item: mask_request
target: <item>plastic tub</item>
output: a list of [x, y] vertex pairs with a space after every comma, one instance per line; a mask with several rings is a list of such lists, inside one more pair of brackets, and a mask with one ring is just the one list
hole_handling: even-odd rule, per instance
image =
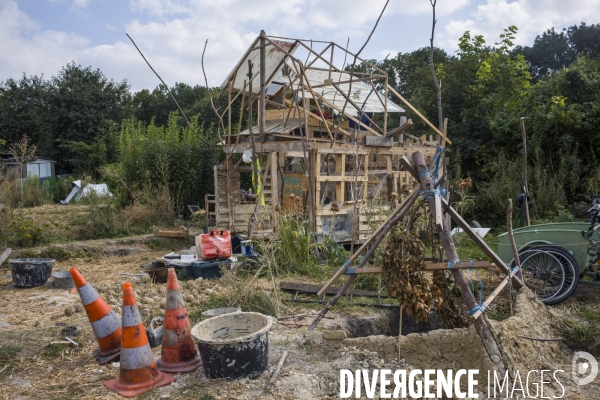
[[13, 285], [17, 287], [34, 287], [43, 285], [50, 277], [55, 260], [46, 258], [24, 258], [22, 259], [17, 259], [9, 260], [11, 267]]
[[241, 313], [241, 308], [237, 307], [225, 307], [223, 308], [219, 308], [207, 310], [201, 313], [202, 319], [203, 320], [218, 316], [223, 315], [234, 313]]
[[168, 267], [163, 267], [165, 268], [144, 268], [153, 283], [165, 283], [167, 282], [168, 274]]
[[222, 315], [207, 319], [194, 326], [190, 332], [198, 344], [199, 350], [202, 358], [205, 375], [209, 378], [224, 378], [235, 379], [259, 376], [268, 366], [268, 332], [272, 324], [271, 318], [259, 313], [246, 312]]
[[75, 284], [71, 275], [69, 271], [58, 271], [51, 275], [54, 279], [54, 286], [58, 288], [71, 288], [75, 287]]
[[199, 261], [195, 261], [191, 263], [192, 271], [194, 279], [202, 278], [205, 279], [215, 279], [221, 277], [221, 265], [223, 264], [227, 265], [231, 264], [231, 259], [225, 259], [223, 260]]

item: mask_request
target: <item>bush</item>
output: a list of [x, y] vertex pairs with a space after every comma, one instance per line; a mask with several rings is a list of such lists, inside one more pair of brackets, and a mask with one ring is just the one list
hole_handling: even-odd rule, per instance
[[120, 237], [128, 235], [150, 233], [152, 226], [174, 226], [176, 221], [172, 199], [167, 188], [164, 187], [158, 191], [152, 188], [136, 192], [133, 204], [120, 208], [112, 204], [91, 208], [87, 222], [82, 225], [76, 225], [72, 227], [72, 237], [83, 240], [114, 237]]
[[[117, 168], [122, 177], [120, 184], [124, 184], [132, 190], [145, 190], [148, 186], [158, 190], [166, 184], [175, 210], [181, 210], [188, 204], [203, 204], [205, 194], [214, 193], [213, 174], [213, 167], [215, 163], [214, 152], [210, 149], [188, 128], [183, 129], [178, 124], [178, 118], [176, 113], [171, 113], [167, 128], [154, 126], [154, 121], [147, 127], [133, 120], [127, 120], [123, 122], [120, 138], [121, 165]], [[217, 135], [213, 134], [212, 129], [205, 130], [195, 119], [192, 123], [197, 131], [207, 141], [215, 145], [218, 156], [222, 159], [222, 153], [217, 143]]]
[[29, 217], [22, 217], [20, 216], [13, 219], [8, 226], [8, 241], [11, 245], [21, 247], [31, 247], [42, 243], [44, 238], [44, 227], [34, 219]]
[[[502, 151], [497, 160], [488, 164], [486, 174], [491, 178], [484, 182], [475, 182], [477, 190], [474, 205], [475, 218], [481, 222], [493, 226], [504, 225], [506, 220], [506, 212], [509, 198], [515, 199], [522, 191], [520, 184], [523, 178], [522, 163], [519, 159], [511, 162]], [[567, 203], [563, 187], [558, 178], [553, 176], [547, 168], [543, 166], [539, 159], [533, 163], [533, 167], [529, 167], [528, 181], [530, 197], [535, 206], [530, 212], [531, 216], [541, 220], [547, 219], [559, 214], [562, 208]]]
[[314, 270], [316, 265], [313, 257], [311, 253], [313, 237], [310, 230], [309, 222], [306, 218], [288, 216], [281, 218], [277, 225], [276, 236], [272, 251], [275, 261], [275, 273], [279, 275], [283, 273], [290, 272], [301, 274], [307, 274]]
[[42, 205], [50, 200], [49, 187], [47, 181], [40, 187], [40, 179], [36, 176], [31, 176], [25, 180], [8, 180], [5, 176], [0, 184], [0, 202], [13, 208], [22, 207], [34, 207]]

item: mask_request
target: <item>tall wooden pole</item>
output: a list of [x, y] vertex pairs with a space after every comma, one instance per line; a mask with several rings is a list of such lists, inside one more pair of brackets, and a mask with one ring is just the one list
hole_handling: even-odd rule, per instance
[[265, 44], [266, 46], [265, 34], [264, 30], [261, 30], [260, 35], [260, 64], [259, 68], [260, 76], [260, 87], [259, 98], [260, 100], [258, 117], [259, 133], [261, 136], [261, 143], [265, 143], [265, 133], [266, 117], [265, 113], [266, 107], [266, 94], [265, 90], [266, 82], [266, 70], [265, 65], [266, 59]]
[[529, 194], [527, 180], [527, 157], [526, 138], [526, 134], [524, 121], [524, 117], [520, 117], [520, 123], [522, 135], [523, 145], [523, 175], [525, 191], [525, 207], [526, 211], [527, 225], [530, 226], [529, 202], [528, 199]]
[[[492, 363], [497, 371], [504, 377], [506, 369], [502, 360], [500, 351], [483, 316], [474, 321], [474, 323]], [[469, 310], [475, 309], [477, 304], [463, 275], [462, 270], [452, 269], [452, 274], [455, 282], [460, 289], [462, 298]], [[420, 151], [412, 154], [413, 165], [417, 172], [422, 188], [433, 187], [431, 174], [422, 171], [429, 171], [423, 155]], [[450, 230], [450, 226], [444, 222], [440, 237], [448, 260], [459, 260]], [[429, 209], [435, 212], [435, 202], [433, 198], [428, 198]]]

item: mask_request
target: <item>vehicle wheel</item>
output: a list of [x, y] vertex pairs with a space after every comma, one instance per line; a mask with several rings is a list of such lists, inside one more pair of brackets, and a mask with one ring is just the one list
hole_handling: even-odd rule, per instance
[[[577, 286], [579, 281], [579, 269], [573, 256], [566, 250], [560, 246], [546, 245], [537, 245], [535, 246], [530, 246], [522, 250], [519, 255], [526, 285], [532, 289], [538, 296], [543, 303], [550, 305], [559, 303], [567, 299], [573, 292]], [[514, 259], [510, 264], [514, 266]], [[558, 285], [559, 281], [562, 281], [562, 285]]]

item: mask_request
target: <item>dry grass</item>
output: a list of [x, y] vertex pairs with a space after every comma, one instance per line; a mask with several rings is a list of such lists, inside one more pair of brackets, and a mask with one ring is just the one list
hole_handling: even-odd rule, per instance
[[[39, 288], [19, 289], [11, 288], [10, 268], [0, 267], [0, 321], [8, 323], [8, 327], [0, 327], [0, 395], [1, 399], [30, 398], [58, 399], [113, 399], [120, 398], [105, 388], [102, 383], [118, 376], [118, 368], [98, 365], [92, 355], [97, 344], [85, 313], [78, 312], [66, 317], [65, 310], [79, 304], [79, 296], [47, 284]], [[165, 254], [165, 250], [147, 250], [143, 252], [121, 257], [83, 258], [55, 263], [53, 271], [65, 270], [74, 267], [78, 268], [86, 278], [112, 305], [115, 312], [120, 313], [121, 284], [131, 278], [140, 310], [148, 309], [153, 316], [163, 314], [165, 295], [165, 284], [152, 284], [147, 277], [140, 276], [140, 265], [147, 263]], [[216, 280], [197, 282], [192, 280], [180, 282], [188, 313], [197, 315], [211, 307], [216, 298], [235, 298], [229, 289], [239, 286]], [[159, 398], [163, 394], [169, 394], [171, 399], [201, 398], [206, 393], [215, 393], [224, 384], [219, 380], [206, 380], [202, 368], [190, 374], [177, 375], [180, 385], [157, 389], [138, 398], [147, 399]], [[80, 335], [73, 338], [79, 343], [78, 347], [62, 343], [51, 344], [65, 340], [60, 336], [62, 327], [57, 324], [77, 325]], [[160, 347], [153, 350], [157, 359], [160, 355]], [[247, 293], [257, 293], [257, 286]], [[239, 388], [239, 395], [243, 396], [243, 388]], [[145, 318], [147, 324], [151, 318]]]

